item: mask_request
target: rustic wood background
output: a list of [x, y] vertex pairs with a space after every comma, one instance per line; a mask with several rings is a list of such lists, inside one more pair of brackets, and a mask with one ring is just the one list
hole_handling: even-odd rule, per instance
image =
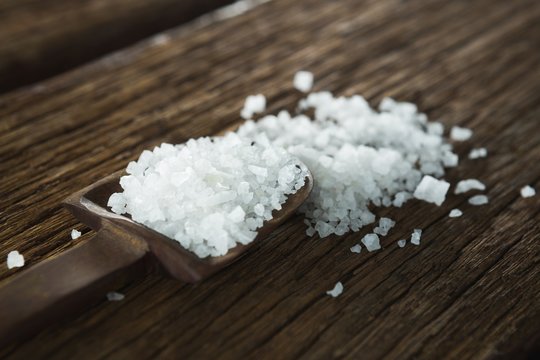
[[173, 27], [215, 8], [232, 2], [232, 0], [53, 0], [1, 0], [0, 5], [0, 92], [14, 89], [65, 71], [114, 50], [131, 44], [158, 31]]
[[[169, 32], [170, 43], [143, 42], [52, 79], [0, 96], [0, 256], [3, 260], [10, 250], [19, 249], [30, 266], [94, 235], [61, 208], [60, 201], [71, 193], [123, 167], [143, 150], [164, 141], [177, 142], [213, 133], [240, 121], [238, 114], [246, 95], [266, 93], [271, 113], [281, 108], [293, 109], [300, 95], [291, 86], [292, 75], [301, 68], [316, 74], [316, 90], [326, 89], [338, 94], [364, 94], [374, 105], [385, 95], [414, 102], [433, 119], [439, 119], [448, 127], [457, 124], [474, 129], [473, 139], [456, 147], [462, 158], [460, 166], [447, 172], [448, 181], [477, 177], [488, 185], [489, 205], [474, 208], [466, 203], [467, 196], [450, 195], [442, 207], [414, 201], [403, 208], [383, 211], [399, 223], [383, 241], [384, 251], [354, 254], [348, 250], [370, 229], [343, 237], [307, 238], [301, 216], [294, 218], [236, 264], [195, 287], [153, 274], [119, 290], [127, 295], [124, 301], [101, 303], [78, 318], [55, 325], [33, 338], [0, 350], [0, 356], [18, 359], [41, 358], [75, 359], [118, 358], [351, 358], [521, 358], [538, 356], [540, 337], [540, 197], [521, 199], [518, 189], [527, 184], [540, 188], [540, 6], [536, 0], [417, 1], [383, 0], [300, 1], [274, 0], [233, 18], [184, 25]], [[395, 242], [415, 228], [425, 229], [421, 245], [398, 248]], [[489, 158], [471, 161], [465, 156], [473, 146], [486, 146]], [[338, 281], [344, 282], [345, 292], [335, 300], [324, 293]], [[453, 220], [446, 214], [455, 206], [464, 210], [464, 216]], [[18, 271], [1, 266], [0, 279], [6, 279]], [[73, 227], [85, 234], [75, 242], [68, 235]]]

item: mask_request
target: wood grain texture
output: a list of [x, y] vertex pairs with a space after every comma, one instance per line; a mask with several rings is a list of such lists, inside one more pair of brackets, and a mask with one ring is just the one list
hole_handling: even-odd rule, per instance
[[[13, 359], [44, 358], [266, 358], [270, 359], [385, 358], [448, 358], [459, 359], [516, 358], [534, 356], [540, 341], [540, 247], [539, 242], [540, 196], [523, 200], [518, 190], [528, 183], [540, 190], [540, 36], [540, 6], [534, 0], [418, 1], [383, 0], [301, 1], [275, 0], [237, 17], [203, 26], [188, 25], [171, 32], [172, 42], [163, 46], [137, 45], [30, 89], [9, 93], [0, 98], [0, 226], [0, 257], [17, 248], [26, 257], [28, 266], [74, 245], [68, 234], [73, 226], [83, 231], [81, 242], [93, 235], [60, 208], [59, 202], [69, 194], [121, 168], [143, 150], [164, 141], [183, 142], [189, 138], [211, 134], [240, 121], [238, 114], [245, 96], [259, 92], [267, 95], [270, 113], [282, 108], [293, 110], [300, 95], [292, 89], [291, 80], [297, 69], [308, 69], [316, 73], [316, 90], [326, 89], [338, 94], [364, 94], [373, 105], [386, 95], [414, 102], [433, 119], [439, 119], [448, 127], [457, 124], [474, 129], [472, 141], [456, 145], [462, 162], [445, 176], [452, 183], [465, 178], [477, 178], [486, 183], [490, 204], [479, 208], [467, 205], [467, 196], [450, 195], [441, 208], [412, 200], [404, 208], [379, 211], [399, 222], [382, 243], [384, 251], [356, 254], [348, 251], [369, 229], [342, 237], [307, 238], [300, 215], [290, 221], [238, 263], [195, 287], [153, 275], [120, 289], [127, 297], [120, 303], [103, 303], [73, 321], [53, 325], [37, 337], [1, 350], [0, 354]], [[409, 235], [413, 228], [425, 229], [421, 245], [398, 248], [395, 241]], [[489, 158], [473, 161], [465, 158], [472, 146], [487, 146]], [[335, 300], [324, 293], [338, 281], [344, 282], [345, 292]], [[448, 219], [448, 212], [457, 206], [465, 212], [462, 218]], [[3, 280], [16, 272], [0, 267]]]
[[14, 89], [57, 74], [99, 57], [107, 53], [132, 44], [154, 33], [179, 25], [211, 10], [229, 3], [234, 0], [68, 0], [5, 0], [0, 3], [0, 92]]

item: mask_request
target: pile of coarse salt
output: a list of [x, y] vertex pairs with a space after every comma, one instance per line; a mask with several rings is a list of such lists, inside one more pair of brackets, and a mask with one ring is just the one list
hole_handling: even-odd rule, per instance
[[253, 241], [264, 221], [272, 218], [272, 211], [281, 209], [288, 196], [304, 186], [307, 170], [304, 164], [281, 148], [272, 146], [264, 134], [260, 134], [249, 140], [232, 133], [221, 137], [193, 139], [182, 145], [163, 144], [152, 151], [143, 151], [138, 160], [128, 163], [127, 174], [119, 180], [124, 192], [112, 194], [107, 203], [116, 214], [130, 213], [132, 219], [173, 239], [200, 257], [225, 255], [230, 248]]
[[[254, 138], [264, 132], [274, 145], [282, 147], [306, 164], [314, 176], [314, 188], [310, 197], [300, 209], [306, 216], [308, 225], [307, 234], [311, 236], [317, 231], [321, 238], [333, 234], [342, 235], [350, 231], [357, 231], [364, 226], [375, 222], [375, 215], [370, 211], [369, 206], [401, 206], [414, 196], [440, 205], [445, 198], [449, 184], [436, 178], [444, 175], [446, 167], [457, 166], [458, 156], [452, 152], [452, 146], [443, 139], [443, 124], [436, 122], [428, 122], [426, 115], [418, 111], [415, 104], [404, 102], [397, 102], [390, 98], [383, 99], [378, 110], [373, 109], [363, 97], [356, 95], [349, 97], [335, 97], [329, 92], [314, 92], [299, 102], [298, 107], [301, 111], [314, 110], [314, 120], [303, 113], [294, 116], [284, 110], [275, 115], [267, 115], [257, 121], [249, 120], [236, 131], [243, 137]], [[362, 240], [373, 249], [379, 248], [377, 234], [371, 234], [369, 238]], [[465, 138], [460, 128], [457, 132], [460, 138]]]

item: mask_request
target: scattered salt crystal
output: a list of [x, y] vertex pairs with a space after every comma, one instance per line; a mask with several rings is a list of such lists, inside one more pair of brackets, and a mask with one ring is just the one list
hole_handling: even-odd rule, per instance
[[354, 246], [350, 248], [350, 251], [354, 253], [360, 253], [361, 251], [361, 245], [359, 244], [358, 244], [354, 245]]
[[468, 199], [469, 204], [477, 206], [487, 204], [489, 201], [487, 196], [483, 195], [477, 195], [472, 197]]
[[483, 147], [481, 148], [475, 148], [470, 151], [468, 155], [469, 160], [470, 159], [474, 159], [483, 158], [487, 156], [487, 149]]
[[406, 240], [402, 239], [401, 239], [397, 241], [398, 246], [401, 248], [403, 248], [406, 244]]
[[125, 297], [126, 296], [122, 294], [117, 292], [108, 292], [106, 295], [107, 299], [110, 301], [120, 301], [124, 299]]
[[132, 162], [126, 170], [128, 174], [119, 179], [123, 192], [112, 194], [107, 203], [116, 214], [129, 214], [133, 220], [167, 236], [202, 258], [209, 256], [222, 256], [238, 244], [248, 244], [256, 238], [258, 229], [262, 227], [264, 222], [271, 219], [273, 210], [281, 209], [288, 196], [297, 192], [305, 183], [307, 168], [303, 163], [283, 149], [272, 145], [262, 133], [254, 141], [241, 137], [233, 132], [222, 137], [193, 139], [182, 145], [163, 144], [152, 151], [143, 151], [137, 162]]
[[374, 228], [374, 233], [378, 234], [382, 236], [386, 236], [387, 235], [389, 230], [395, 225], [395, 221], [385, 217], [381, 217], [379, 220], [379, 226]]
[[453, 218], [462, 216], [463, 212], [461, 210], [457, 209], [452, 209], [449, 214], [449, 217]]
[[334, 298], [340, 296], [343, 291], [343, 285], [341, 282], [337, 282], [332, 290], [327, 291], [326, 294], [331, 296], [334, 297]]
[[521, 188], [520, 192], [522, 197], [524, 198], [528, 198], [534, 196], [536, 193], [535, 189], [532, 187], [528, 185]]
[[260, 94], [256, 95], [251, 95], [246, 98], [243, 109], [242, 108], [241, 113], [242, 118], [247, 119], [251, 119], [254, 114], [264, 112], [266, 108], [266, 99], [264, 95]]
[[361, 241], [369, 252], [375, 251], [381, 249], [381, 248], [378, 235], [373, 233], [371, 233], [364, 236]]
[[462, 180], [457, 183], [454, 193], [457, 194], [463, 193], [467, 192], [471, 190], [478, 190], [483, 191], [487, 188], [486, 187], [483, 183], [478, 180], [474, 179], [469, 179], [465, 180]]
[[24, 266], [25, 263], [24, 256], [17, 251], [15, 250], [16, 251], [11, 251], [8, 253], [7, 260], [7, 265], [8, 269], [10, 269]]
[[414, 229], [413, 233], [411, 234], [411, 238], [410, 242], [415, 245], [419, 245], [420, 243], [421, 236], [422, 234], [422, 230], [420, 229]]
[[80, 237], [81, 236], [81, 232], [75, 229], [72, 229], [71, 233], [71, 237], [72, 239], [76, 239]]
[[443, 180], [439, 180], [429, 175], [425, 175], [414, 191], [414, 197], [418, 199], [433, 203], [439, 206], [443, 203], [446, 197], [446, 194], [451, 184]]
[[465, 141], [469, 139], [472, 135], [474, 133], [470, 129], [457, 126], [453, 126], [450, 133], [450, 137], [452, 140], [459, 141]]
[[294, 82], [294, 87], [298, 90], [303, 92], [307, 92], [310, 91], [313, 85], [314, 78], [312, 73], [307, 71], [299, 71], [295, 74], [293, 84]]

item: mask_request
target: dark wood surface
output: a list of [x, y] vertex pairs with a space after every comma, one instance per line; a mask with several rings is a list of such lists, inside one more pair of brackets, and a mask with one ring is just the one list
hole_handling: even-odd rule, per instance
[[131, 44], [154, 33], [179, 25], [210, 10], [229, 3], [234, 0], [59, 0], [2, 0], [0, 6], [0, 92], [14, 89], [57, 74], [94, 59], [111, 51]]
[[[460, 166], [447, 172], [446, 178], [453, 183], [463, 178], [478, 178], [488, 185], [489, 206], [473, 207], [467, 204], [467, 196], [450, 195], [441, 208], [412, 200], [404, 208], [379, 211], [399, 221], [383, 242], [382, 252], [353, 254], [349, 250], [369, 229], [342, 237], [306, 238], [301, 217], [293, 218], [239, 262], [195, 287], [153, 275], [118, 290], [127, 295], [124, 301], [102, 303], [76, 319], [59, 324], [54, 322], [43, 334], [0, 350], [0, 355], [16, 359], [41, 358], [321, 358], [514, 358], [535, 356], [540, 339], [539, 197], [521, 199], [519, 189], [528, 183], [540, 190], [540, 7], [536, 1], [374, 1], [275, 0], [262, 5], [242, 15], [202, 26], [191, 24], [170, 32], [172, 42], [159, 46], [143, 43], [41, 84], [0, 97], [0, 255], [4, 260], [9, 250], [18, 249], [31, 266], [94, 235], [59, 206], [62, 198], [121, 168], [145, 149], [164, 141], [177, 142], [213, 133], [240, 121], [238, 114], [246, 95], [266, 93], [271, 112], [284, 107], [292, 110], [299, 96], [292, 88], [291, 79], [297, 69], [310, 69], [316, 76], [315, 90], [326, 89], [338, 94], [364, 94], [374, 105], [385, 95], [414, 102], [433, 119], [439, 119], [448, 127], [455, 124], [471, 127], [475, 132], [471, 141], [456, 146], [462, 158]], [[425, 229], [421, 245], [398, 248], [395, 241], [410, 234], [413, 228]], [[473, 146], [487, 146], [489, 158], [472, 161], [465, 156]], [[324, 294], [339, 280], [346, 289], [336, 300]], [[464, 216], [453, 220], [446, 214], [455, 206], [464, 210]], [[82, 238], [72, 242], [68, 234], [73, 227], [83, 230]], [[19, 272], [0, 266], [0, 275], [3, 280]]]

